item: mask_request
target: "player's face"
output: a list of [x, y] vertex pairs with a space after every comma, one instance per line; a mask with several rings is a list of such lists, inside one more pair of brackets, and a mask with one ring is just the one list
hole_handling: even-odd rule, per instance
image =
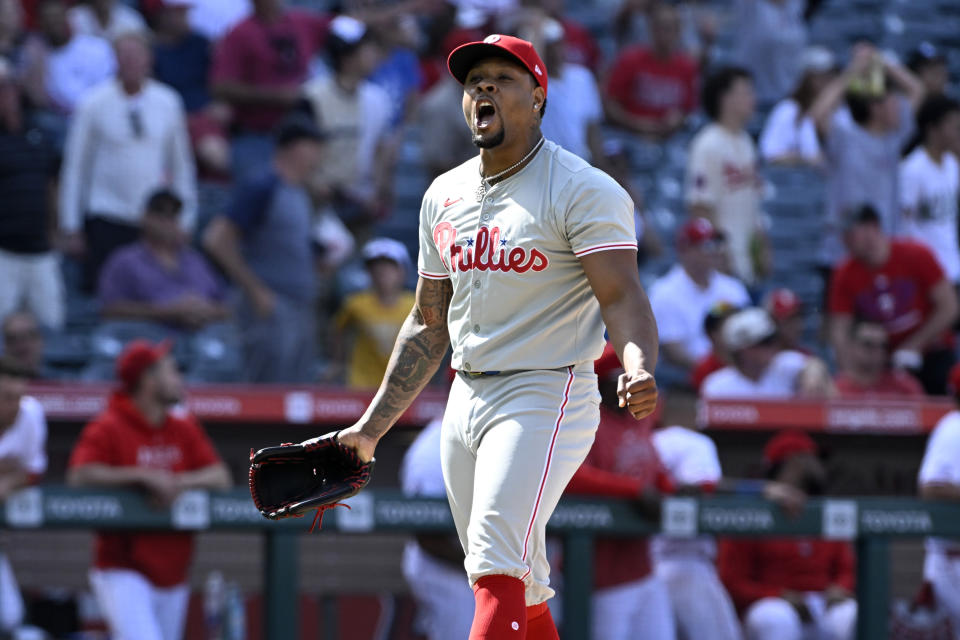
[[173, 358], [168, 355], [156, 363], [150, 373], [154, 387], [153, 394], [156, 401], [160, 404], [167, 406], [175, 405], [183, 399], [184, 393], [182, 377]]
[[886, 332], [882, 326], [864, 323], [859, 326], [854, 337], [852, 354], [856, 365], [860, 370], [879, 373], [886, 367], [887, 359], [888, 340]]
[[539, 116], [533, 105], [543, 104], [544, 93], [527, 70], [517, 64], [501, 58], [487, 58], [474, 65], [467, 75], [464, 85], [463, 110], [465, 118], [473, 136], [474, 145], [484, 149], [493, 148], [503, 143], [506, 138], [522, 134], [526, 130], [535, 125]]

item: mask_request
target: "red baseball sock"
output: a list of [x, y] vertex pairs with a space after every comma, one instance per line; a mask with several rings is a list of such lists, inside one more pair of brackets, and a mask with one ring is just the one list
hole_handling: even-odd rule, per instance
[[469, 640], [524, 640], [527, 632], [524, 583], [519, 579], [504, 575], [487, 575], [476, 581], [474, 588], [476, 607]]
[[526, 607], [527, 617], [527, 629], [526, 640], [559, 640], [559, 636], [547, 603], [540, 604]]

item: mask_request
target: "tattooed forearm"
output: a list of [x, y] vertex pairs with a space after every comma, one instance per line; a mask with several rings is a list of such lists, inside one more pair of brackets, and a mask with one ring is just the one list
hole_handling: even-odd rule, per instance
[[452, 286], [449, 280], [420, 280], [417, 289], [417, 302], [404, 324], [399, 334], [381, 386], [362, 420], [365, 435], [378, 439], [386, 433], [409, 406], [436, 371], [449, 345], [449, 336], [447, 326], [447, 313], [452, 295]]

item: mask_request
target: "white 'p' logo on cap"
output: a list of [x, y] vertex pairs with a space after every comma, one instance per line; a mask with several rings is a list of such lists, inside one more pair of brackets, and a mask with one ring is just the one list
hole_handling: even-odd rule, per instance
[[534, 70], [537, 75], [542, 75], [542, 72], [538, 64], [535, 64]]
[[497, 34], [493, 34], [488, 36], [482, 41], [485, 43], [491, 44], [495, 43], [499, 41], [501, 37]]

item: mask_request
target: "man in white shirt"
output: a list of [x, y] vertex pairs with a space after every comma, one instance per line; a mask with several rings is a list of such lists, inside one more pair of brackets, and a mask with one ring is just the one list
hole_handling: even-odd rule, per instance
[[824, 363], [817, 358], [794, 351], [781, 350], [777, 342], [777, 332], [775, 322], [764, 309], [750, 308], [741, 311], [728, 318], [723, 327], [723, 339], [731, 355], [733, 364], [707, 376], [701, 389], [703, 398], [787, 398], [798, 395], [818, 396], [827, 394], [832, 386], [829, 373]]
[[722, 303], [735, 307], [748, 306], [750, 299], [746, 287], [737, 279], [717, 271], [716, 266], [719, 260], [720, 236], [712, 224], [705, 218], [695, 218], [686, 223], [678, 232], [677, 241], [678, 264], [653, 284], [650, 290], [650, 300], [659, 328], [661, 349], [670, 363], [688, 371], [712, 349], [704, 328], [704, 320], [710, 309]]
[[93, 87], [107, 79], [115, 72], [116, 64], [114, 53], [107, 40], [90, 34], [73, 32], [68, 21], [66, 3], [62, 0], [45, 0], [39, 4], [38, 15], [39, 29], [37, 34], [28, 38], [23, 49], [21, 64], [25, 90], [32, 103], [39, 108], [67, 115], [72, 114], [80, 101]]
[[[925, 499], [949, 501], [955, 503], [960, 502], [960, 411], [954, 409], [939, 421], [930, 436], [918, 475], [918, 485], [920, 497]], [[948, 612], [955, 630], [960, 630], [960, 541], [941, 538], [927, 538], [926, 543], [926, 554], [923, 572], [925, 580], [931, 582], [937, 603]], [[955, 400], [960, 399], [960, 364], [950, 371], [949, 384]]]
[[142, 34], [130, 33], [115, 41], [118, 69], [117, 77], [96, 87], [81, 102], [70, 128], [64, 153], [59, 198], [60, 225], [68, 251], [77, 254], [86, 253], [84, 280], [88, 290], [94, 287], [103, 262], [114, 249], [137, 240], [146, 197], [160, 187], [171, 187], [184, 202], [181, 219], [184, 231], [192, 230], [196, 214], [196, 178], [182, 101], [173, 89], [149, 78], [153, 62], [149, 46]]
[[[4, 502], [16, 490], [38, 481], [46, 471], [47, 459], [45, 450], [47, 428], [43, 409], [37, 400], [25, 395], [27, 380], [25, 372], [5, 358], [0, 358], [0, 503]], [[9, 562], [5, 554], [0, 553], [0, 636], [12, 631], [22, 623], [24, 615], [24, 605]]]
[[134, 8], [119, 0], [94, 0], [88, 4], [82, 4], [72, 7], [68, 13], [70, 24], [74, 33], [86, 34], [112, 40], [126, 33], [133, 31], [146, 31], [148, 28], [141, 14]]
[[603, 107], [595, 78], [589, 68], [565, 61], [566, 51], [563, 25], [548, 17], [539, 24], [539, 33], [530, 33], [527, 39], [533, 41], [537, 35], [544, 43], [545, 63], [549, 71], [549, 80], [551, 89], [550, 102], [551, 108], [545, 112], [542, 124], [542, 132], [546, 138], [555, 142], [567, 150], [597, 166], [601, 166], [604, 155], [600, 124], [603, 119]]
[[686, 180], [686, 200], [692, 215], [707, 218], [726, 234], [729, 242], [734, 274], [751, 285], [764, 274], [756, 272], [758, 266], [762, 272], [768, 268], [769, 256], [765, 234], [762, 230], [760, 204], [762, 183], [757, 172], [757, 153], [755, 143], [745, 128], [754, 113], [755, 98], [751, 76], [745, 69], [727, 67], [717, 71], [705, 81], [703, 91], [703, 106], [712, 122], [701, 129], [691, 142]]
[[915, 238], [928, 246], [936, 256], [948, 279], [956, 285], [960, 280], [960, 248], [957, 229], [958, 195], [960, 188], [960, 167], [953, 150], [960, 148], [960, 103], [943, 95], [933, 95], [924, 100], [916, 113], [917, 127], [921, 143], [900, 164], [900, 201], [904, 223], [905, 235]]

